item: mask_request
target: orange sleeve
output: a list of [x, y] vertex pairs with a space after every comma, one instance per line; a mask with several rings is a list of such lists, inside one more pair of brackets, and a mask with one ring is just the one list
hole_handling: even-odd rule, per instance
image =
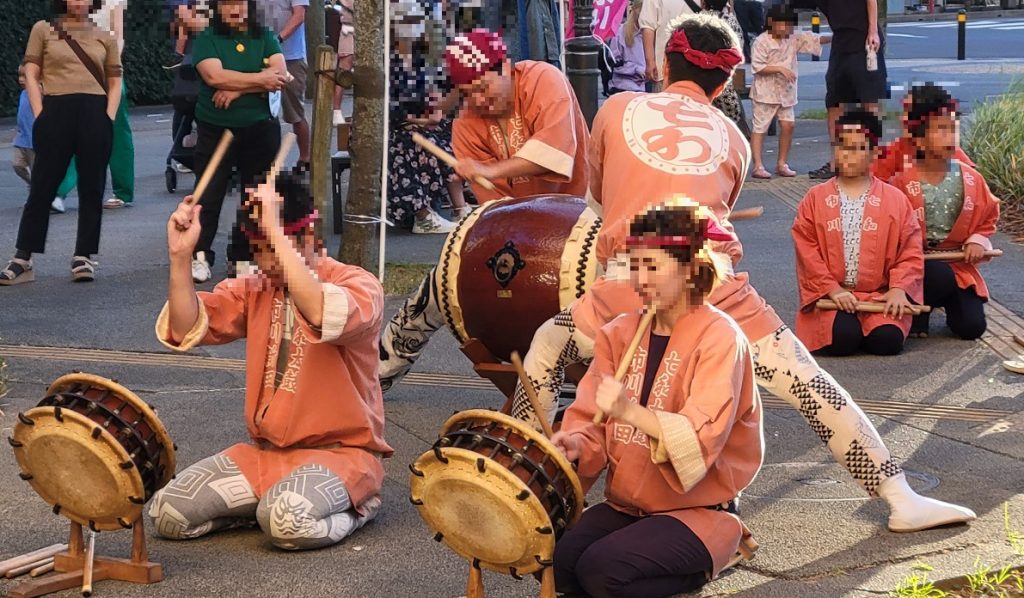
[[824, 248], [819, 244], [816, 227], [816, 216], [814, 212], [814, 197], [810, 193], [800, 202], [791, 232], [794, 243], [796, 256], [797, 283], [799, 288], [800, 308], [805, 309], [812, 306], [817, 300], [827, 296], [829, 292], [842, 285], [836, 279], [828, 269], [823, 254]]
[[[493, 163], [498, 161], [498, 157], [494, 155], [488, 145], [485, 137], [486, 127], [477, 119], [460, 115], [453, 121], [452, 148], [457, 159], [468, 159], [483, 163]], [[502, 194], [498, 191], [488, 191], [474, 181], [469, 181], [470, 187], [480, 203], [502, 198]]]
[[909, 201], [903, 193], [893, 191], [891, 198], [885, 200], [897, 203], [897, 209], [903, 212], [899, 245], [896, 259], [888, 273], [888, 288], [902, 288], [914, 302], [919, 304], [923, 302], [923, 279], [924, 271], [923, 248], [923, 232], [911, 206]]

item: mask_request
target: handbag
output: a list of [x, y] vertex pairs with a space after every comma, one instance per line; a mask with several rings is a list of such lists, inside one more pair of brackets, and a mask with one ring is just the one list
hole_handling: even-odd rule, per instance
[[85, 68], [93, 75], [97, 82], [106, 93], [108, 91], [107, 84], [103, 73], [103, 69], [98, 65], [88, 56], [84, 50], [62, 27], [55, 19], [51, 24], [59, 39], [64, 40], [82, 63]]
[[[268, 106], [271, 116], [275, 119], [279, 118], [281, 112], [282, 92], [280, 90], [276, 91], [268, 92]], [[264, 57], [264, 64], [267, 65], [267, 59]], [[265, 52], [265, 41], [263, 47]]]

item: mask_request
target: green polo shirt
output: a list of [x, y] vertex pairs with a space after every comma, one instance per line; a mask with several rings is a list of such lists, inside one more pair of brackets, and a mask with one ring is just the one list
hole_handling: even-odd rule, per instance
[[[220, 59], [223, 69], [246, 73], [258, 73], [266, 66], [264, 60], [275, 54], [280, 54], [282, 50], [275, 34], [267, 28], [262, 28], [261, 36], [253, 37], [243, 33], [226, 36], [217, 34], [211, 26], [195, 36], [192, 48], [192, 63], [197, 66], [205, 59]], [[216, 108], [213, 103], [213, 95], [216, 90], [201, 79], [201, 83], [196, 109], [196, 119], [215, 125], [225, 127], [246, 127], [271, 118], [267, 92], [243, 94], [226, 109]]]

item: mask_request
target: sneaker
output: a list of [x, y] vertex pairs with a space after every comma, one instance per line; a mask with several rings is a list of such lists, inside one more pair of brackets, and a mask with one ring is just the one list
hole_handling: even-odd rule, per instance
[[192, 263], [192, 273], [193, 281], [197, 283], [206, 283], [212, 276], [210, 265], [205, 257], [205, 252], [199, 251], [194, 257]]
[[189, 168], [176, 160], [172, 160], [172, 166], [175, 171], [182, 174], [188, 174], [194, 172]]
[[473, 206], [467, 205], [460, 208], [453, 208], [453, 221], [457, 222], [460, 221], [468, 215], [473, 211]]
[[175, 69], [179, 67], [183, 64], [184, 56], [175, 52], [168, 59], [161, 67], [166, 70], [171, 70]]
[[52, 213], [61, 214], [65, 214], [65, 206], [62, 198], [56, 196], [51, 204], [50, 209]]
[[92, 282], [95, 278], [95, 267], [99, 264], [85, 256], [74, 256], [71, 265], [71, 271], [74, 282]]
[[335, 127], [346, 124], [346, 120], [341, 110], [337, 109], [332, 111], [332, 125]]
[[447, 234], [451, 232], [456, 228], [456, 224], [443, 218], [431, 210], [426, 217], [421, 219], [417, 218], [412, 229], [412, 234]]
[[829, 163], [827, 162], [819, 168], [809, 172], [809, 178], [817, 180], [827, 180], [837, 175]]
[[131, 205], [117, 197], [112, 197], [104, 202], [104, 209], [116, 209], [123, 208], [129, 205]]

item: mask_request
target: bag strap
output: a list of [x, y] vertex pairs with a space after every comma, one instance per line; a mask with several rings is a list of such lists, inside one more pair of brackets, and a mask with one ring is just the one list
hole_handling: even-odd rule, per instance
[[684, 0], [693, 13], [697, 14], [701, 13], [704, 9], [700, 6], [693, 0]]
[[82, 63], [85, 68], [93, 75], [97, 82], [105, 92], [109, 91], [101, 68], [87, 54], [77, 41], [72, 38], [62, 27], [56, 19], [51, 25], [57, 34], [59, 39], [64, 40]]

